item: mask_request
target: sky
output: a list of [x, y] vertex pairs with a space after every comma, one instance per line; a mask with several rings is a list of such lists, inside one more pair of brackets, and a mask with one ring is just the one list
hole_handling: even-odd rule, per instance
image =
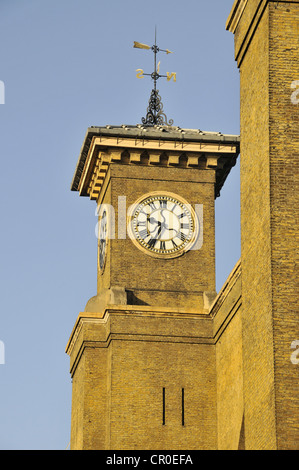
[[[153, 53], [132, 47], [134, 41], [152, 45], [156, 26], [158, 47], [174, 51], [160, 56], [160, 73], [177, 72], [177, 83], [160, 80], [158, 86], [166, 115], [179, 127], [239, 135], [239, 73], [234, 58], [233, 35], [224, 29], [234, 0], [168, 0], [145, 2], [141, 0], [0, 0], [0, 143], [1, 177], [0, 350], [0, 450], [65, 450], [70, 440], [71, 406], [71, 380], [65, 347], [79, 312], [84, 310], [87, 300], [96, 294], [97, 249], [95, 203], [69, 190], [87, 128], [91, 126], [138, 124], [145, 115], [152, 84], [149, 77], [140, 80], [136, 79], [136, 69], [141, 68], [147, 73], [153, 72]], [[231, 172], [216, 204], [216, 275], [218, 292], [240, 256], [240, 188], [238, 162]]]

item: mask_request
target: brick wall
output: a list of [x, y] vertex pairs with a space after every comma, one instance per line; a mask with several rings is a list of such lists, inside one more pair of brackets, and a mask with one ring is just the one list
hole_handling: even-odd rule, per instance
[[[105, 314], [81, 313], [75, 327], [66, 351], [71, 355], [71, 371], [73, 380], [72, 427], [71, 449], [155, 449], [208, 449], [212, 450], [217, 448], [217, 413], [215, 345], [213, 339], [213, 324], [208, 312], [200, 314], [179, 310], [166, 310], [145, 306], [115, 306], [108, 309]], [[182, 389], [184, 389], [184, 405], [182, 401]], [[165, 389], [165, 400], [163, 405], [163, 389]]]
[[213, 318], [214, 331], [213, 335], [216, 346], [216, 366], [217, 376], [216, 380], [217, 388], [217, 412], [218, 450], [237, 450], [242, 444], [241, 431], [244, 411], [243, 396], [243, 375], [242, 352], [242, 322], [241, 313], [242, 309], [241, 288], [241, 266], [238, 262], [216, 299], [211, 309], [210, 314]]
[[290, 362], [290, 344], [299, 336], [298, 309], [298, 229], [298, 129], [298, 109], [291, 101], [291, 83], [299, 78], [299, 1], [282, 2], [249, 0], [235, 30], [236, 58], [240, 67], [241, 95], [241, 214], [243, 333], [243, 357], [246, 449], [298, 449], [299, 435], [298, 368]]
[[[203, 308], [202, 292], [207, 291], [215, 291], [215, 242], [214, 199], [215, 170], [184, 169], [164, 167], [159, 168], [134, 166], [114, 163], [110, 167], [109, 174], [106, 179], [107, 189], [104, 193], [103, 202], [111, 203], [115, 211], [115, 221], [116, 235], [115, 239], [109, 241], [107, 263], [103, 276], [99, 271], [98, 280], [98, 292], [104, 287], [117, 286], [126, 288], [129, 293], [128, 303], [134, 304], [163, 305], [170, 305], [174, 307]], [[127, 210], [139, 197], [154, 191], [168, 191], [186, 199], [193, 207], [197, 204], [203, 204], [203, 226], [199, 228], [204, 231], [204, 244], [200, 250], [191, 250], [183, 256], [169, 260], [157, 259], [148, 256], [134, 245], [127, 234], [125, 239], [118, 239], [118, 196], [125, 196]]]
[[269, 133], [270, 141], [269, 154], [270, 164], [271, 246], [272, 292], [274, 344], [274, 353], [277, 444], [277, 449], [299, 449], [299, 394], [298, 389], [299, 367], [290, 362], [290, 346], [293, 341], [299, 339], [299, 308], [298, 304], [299, 294], [298, 246], [299, 198], [299, 105], [294, 105], [290, 99], [292, 92], [291, 85], [295, 80], [299, 80], [299, 2], [289, 2], [281, 3], [271, 2], [269, 6], [269, 117]]

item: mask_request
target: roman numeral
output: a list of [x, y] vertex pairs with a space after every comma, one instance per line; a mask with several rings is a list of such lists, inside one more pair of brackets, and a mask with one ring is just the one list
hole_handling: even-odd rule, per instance
[[177, 235], [183, 242], [186, 240], [186, 236], [181, 232]]
[[149, 202], [148, 206], [149, 204], [149, 206], [152, 210], [156, 210], [156, 206], [155, 206], [154, 202]]
[[160, 241], [160, 250], [166, 250], [166, 246], [165, 241]]
[[[143, 207], [138, 214], [138, 219], [140, 215], [146, 216], [144, 217], [147, 218], [148, 216], [148, 214], [144, 211]], [[138, 220], [138, 224], [141, 223], [143, 222], [139, 222]]]
[[189, 224], [185, 223], [186, 224], [182, 223], [181, 224], [181, 229], [185, 229], [189, 230], [190, 227]]
[[138, 221], [137, 226], [138, 227], [146, 227], [146, 221]]
[[139, 234], [142, 239], [145, 239], [148, 235], [148, 231], [146, 229], [142, 229], [144, 230], [139, 231]]
[[160, 205], [161, 209], [166, 209], [167, 207], [167, 201], [165, 200], [159, 200]]
[[154, 248], [157, 241], [156, 239], [150, 239], [148, 242], [149, 249], [150, 248]]

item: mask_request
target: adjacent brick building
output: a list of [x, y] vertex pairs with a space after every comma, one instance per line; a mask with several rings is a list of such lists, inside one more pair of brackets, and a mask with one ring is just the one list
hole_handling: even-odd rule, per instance
[[290, 362], [290, 344], [299, 337], [298, 296], [298, 218], [299, 203], [298, 196], [299, 156], [299, 108], [292, 99], [293, 89], [291, 84], [299, 78], [299, 1], [267, 1], [249, 0], [235, 2], [233, 10], [228, 20], [227, 28], [235, 34], [235, 56], [240, 69], [241, 91], [241, 228], [242, 284], [243, 375], [244, 387], [246, 448], [294, 449], [299, 447], [299, 397], [298, 389], [299, 368]]

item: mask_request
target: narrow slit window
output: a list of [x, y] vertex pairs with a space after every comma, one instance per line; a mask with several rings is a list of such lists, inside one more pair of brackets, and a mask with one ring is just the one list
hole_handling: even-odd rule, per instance
[[163, 403], [162, 408], [163, 406], [162, 417], [162, 424], [164, 425], [166, 424], [165, 413], [165, 388], [163, 388], [162, 395], [162, 399]]
[[182, 389], [182, 426], [186, 425], [185, 424], [185, 391], [183, 387]]

